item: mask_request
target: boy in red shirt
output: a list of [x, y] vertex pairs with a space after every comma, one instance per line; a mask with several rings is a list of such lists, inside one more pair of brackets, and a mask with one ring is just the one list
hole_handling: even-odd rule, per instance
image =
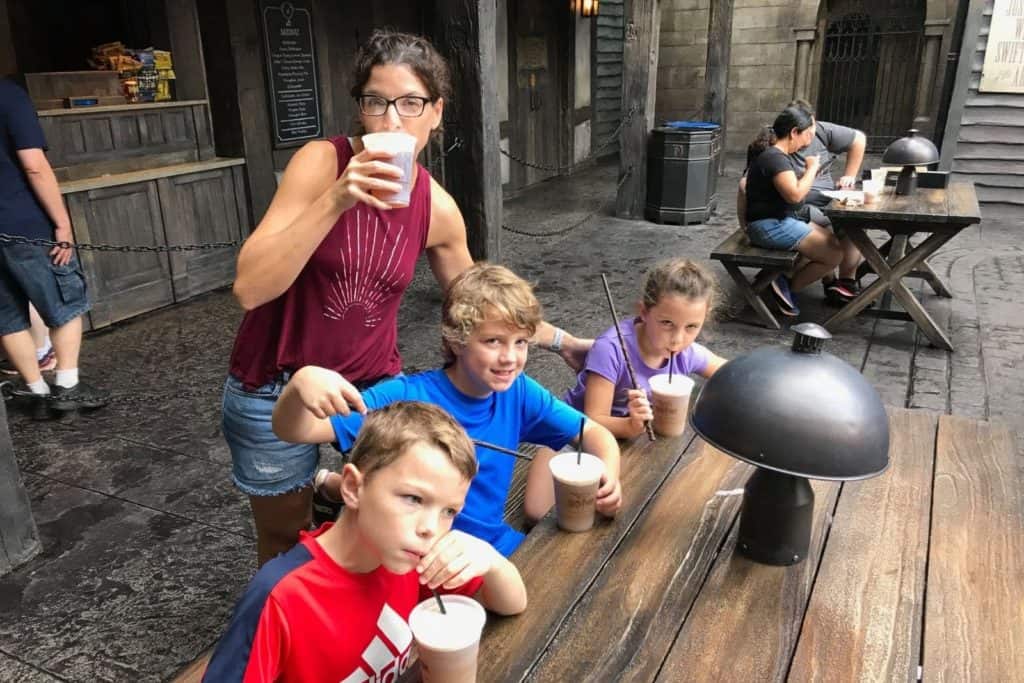
[[203, 681], [285, 681], [362, 683], [395, 680], [409, 666], [412, 635], [406, 620], [415, 604], [431, 596], [430, 589], [475, 596], [485, 607], [499, 614], [517, 614], [526, 608], [526, 590], [517, 569], [487, 543], [451, 528], [477, 468], [474, 447], [463, 429], [439, 407], [417, 402], [398, 402], [369, 414], [342, 472], [345, 509], [335, 523], [326, 523], [314, 532], [303, 533], [298, 545], [262, 566], [240, 599], [230, 623], [211, 658]]

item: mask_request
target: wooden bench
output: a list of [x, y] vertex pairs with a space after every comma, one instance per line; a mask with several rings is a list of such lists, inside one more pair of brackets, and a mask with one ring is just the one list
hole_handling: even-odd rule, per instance
[[[798, 252], [759, 248], [751, 244], [743, 228], [739, 228], [712, 251], [710, 257], [721, 262], [738, 287], [745, 300], [767, 326], [776, 329], [782, 328], [779, 323], [760, 295], [767, 288], [777, 275], [793, 268], [799, 256]], [[745, 267], [762, 269], [751, 281], [739, 270]]]

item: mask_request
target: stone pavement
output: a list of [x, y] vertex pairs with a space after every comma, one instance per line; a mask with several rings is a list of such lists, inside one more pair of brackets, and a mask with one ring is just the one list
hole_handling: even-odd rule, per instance
[[[166, 681], [215, 643], [235, 599], [254, 569], [254, 540], [247, 502], [230, 484], [230, 459], [219, 430], [220, 390], [240, 313], [229, 292], [223, 290], [92, 335], [85, 341], [84, 375], [114, 390], [117, 399], [104, 410], [39, 424], [14, 413], [9, 424], [45, 550], [28, 565], [0, 580], [0, 681]], [[1003, 420], [1019, 428], [1024, 414], [1024, 305], [1017, 296], [1024, 288], [1024, 255], [1015, 232], [1020, 216], [983, 208], [984, 224], [960, 235], [931, 261], [948, 279], [957, 298], [948, 301], [924, 292], [923, 301], [949, 332], [958, 351], [952, 355], [929, 347], [910, 323], [857, 319], [838, 330], [828, 349], [862, 370], [889, 404]], [[596, 335], [610, 325], [599, 273], [607, 273], [620, 315], [632, 310], [643, 271], [658, 258], [673, 254], [705, 259], [711, 248], [734, 228], [735, 167], [720, 183], [721, 212], [706, 225], [666, 226], [615, 219], [606, 214], [617, 168], [605, 164], [543, 185], [505, 204], [505, 223], [519, 230], [544, 233], [562, 230], [597, 210], [597, 215], [567, 234], [543, 239], [503, 232], [502, 261], [535, 283], [548, 319], [581, 335]], [[437, 322], [441, 298], [426, 268], [421, 268], [404, 302], [400, 318], [400, 341], [408, 372], [436, 366], [440, 359]], [[720, 319], [704, 331], [703, 342], [727, 358], [766, 344], [788, 344], [790, 335], [748, 324], [751, 314], [738, 309], [738, 298], [720, 265], [710, 264], [729, 296]], [[573, 373], [553, 355], [535, 350], [527, 371], [559, 394], [573, 382]], [[801, 296], [802, 320], [820, 321], [826, 316], [818, 287]]]

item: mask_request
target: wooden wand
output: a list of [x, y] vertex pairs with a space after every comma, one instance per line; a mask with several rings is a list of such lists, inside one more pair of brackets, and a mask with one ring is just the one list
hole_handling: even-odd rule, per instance
[[[614, 326], [617, 333], [619, 344], [624, 357], [631, 382], [634, 389], [639, 389], [635, 373], [619, 324], [619, 320], [614, 305], [608, 282], [604, 273], [601, 276], [612, 317]], [[644, 424], [645, 430], [650, 441], [656, 440], [651, 421], [645, 419]]]

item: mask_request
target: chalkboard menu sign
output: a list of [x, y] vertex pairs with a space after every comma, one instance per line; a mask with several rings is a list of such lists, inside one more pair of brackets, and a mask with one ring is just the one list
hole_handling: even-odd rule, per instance
[[307, 0], [260, 0], [261, 20], [265, 42], [265, 57], [267, 69], [275, 148], [295, 146], [307, 140], [323, 136], [319, 97], [317, 64], [313, 38], [312, 16]]

